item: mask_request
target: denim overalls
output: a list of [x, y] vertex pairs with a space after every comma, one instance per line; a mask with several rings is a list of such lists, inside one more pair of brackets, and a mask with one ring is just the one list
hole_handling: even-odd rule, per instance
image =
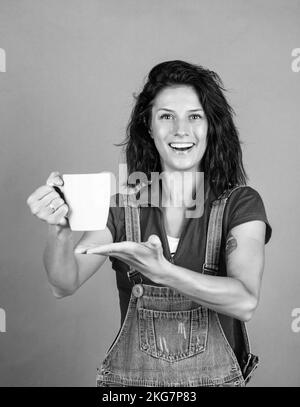
[[[175, 289], [165, 286], [155, 286], [144, 284], [142, 274], [130, 267], [127, 275], [133, 286], [125, 319], [117, 336], [107, 352], [101, 366], [97, 371], [97, 386], [107, 387], [123, 386], [164, 387], [232, 386], [244, 387], [258, 363], [258, 357], [251, 354], [245, 322], [241, 322], [244, 346], [244, 362], [241, 368], [234, 353], [226, 338], [217, 313], [193, 301]], [[222, 193], [211, 205], [206, 244], [205, 262], [202, 269], [203, 274], [217, 275], [218, 263], [221, 241], [223, 212], [228, 198], [234, 190], [243, 186], [238, 186]], [[126, 237], [128, 241], [140, 242], [139, 207], [135, 200], [135, 195], [127, 196], [123, 195], [125, 214]]]

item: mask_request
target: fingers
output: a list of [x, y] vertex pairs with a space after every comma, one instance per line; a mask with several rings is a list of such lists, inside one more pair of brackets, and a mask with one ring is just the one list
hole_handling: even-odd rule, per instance
[[45, 185], [43, 185], [35, 190], [28, 198], [27, 201], [27, 203], [29, 206], [37, 201], [41, 199], [48, 194], [53, 191], [53, 188], [49, 186]]
[[[68, 206], [63, 199], [63, 195], [60, 191], [57, 186], [63, 186], [63, 181], [59, 174], [60, 173], [56, 171], [51, 173], [47, 180], [46, 184], [38, 188], [29, 196], [27, 200], [27, 204], [34, 215], [40, 219], [50, 224], [58, 224], [64, 226], [68, 226], [68, 220], [65, 218], [69, 210]], [[58, 190], [57, 192], [56, 187]]]
[[68, 227], [70, 228], [69, 222], [67, 218], [65, 217], [63, 217], [58, 223], [58, 225], [65, 226], [63, 227]]
[[77, 246], [74, 251], [74, 253], [81, 254], [85, 254], [87, 250], [87, 247], [79, 246]]
[[48, 204], [42, 204], [40, 207], [39, 213], [42, 218], [46, 218], [48, 215], [50, 219], [51, 215], [55, 215], [60, 212], [56, 212], [62, 207], [66, 209], [64, 209], [65, 217], [68, 212], [68, 207], [65, 203], [60, 197], [56, 197], [56, 198], [51, 200], [50, 198], [47, 203]]
[[88, 254], [104, 254], [109, 255], [113, 253], [123, 254], [121, 253], [129, 254], [134, 252], [137, 243], [126, 241], [122, 242], [118, 242], [99, 246], [92, 248], [88, 248], [86, 252]]
[[47, 216], [44, 218], [40, 216], [38, 216], [42, 219], [47, 221], [47, 223], [55, 225], [56, 224], [61, 224], [62, 218], [65, 218], [68, 212], [68, 206], [65, 204], [64, 203], [61, 207], [51, 214]]
[[47, 185], [52, 186], [57, 193], [58, 193], [61, 198], [65, 200], [65, 198], [63, 192], [63, 188], [64, 182], [62, 177], [59, 172], [55, 171], [56, 172], [52, 172], [46, 182]]
[[94, 244], [90, 244], [84, 245], [85, 244], [80, 244], [75, 248], [74, 252], [76, 253], [83, 254], [87, 252], [87, 250], [92, 249], [98, 247], [100, 247]]
[[51, 173], [46, 182], [47, 185], [52, 186], [56, 186], [58, 187], [63, 185], [64, 184], [63, 180], [58, 171], [56, 171]]
[[29, 204], [31, 210], [34, 215], [40, 214], [41, 215], [51, 214], [52, 213], [65, 203], [60, 197], [57, 192], [55, 192], [51, 187], [51, 192], [46, 195], [43, 198], [39, 199], [34, 199], [33, 197]]
[[[100, 254], [107, 255], [111, 254], [115, 249], [116, 252], [120, 252], [121, 251], [116, 248], [113, 247], [115, 246], [107, 245], [104, 245], [100, 246], [92, 248], [86, 248], [86, 253], [89, 254]], [[118, 243], [113, 243], [116, 244]]]
[[61, 198], [57, 192], [53, 191], [52, 192], [40, 200], [39, 203], [42, 206], [48, 206], [51, 202], [51, 206], [57, 209], [65, 203], [65, 201]]
[[60, 176], [58, 171], [51, 173], [46, 182], [46, 185], [44, 185], [38, 188], [29, 196], [27, 200], [27, 204], [30, 206], [32, 203], [41, 199], [54, 190], [53, 187], [58, 186], [58, 187], [63, 185], [63, 180]]
[[88, 248], [86, 252], [88, 254], [93, 254], [116, 255], [128, 257], [133, 257], [140, 253], [144, 254], [149, 252], [150, 248], [146, 244], [142, 243], [138, 243], [130, 241], [122, 241], [124, 242], [119, 242], [103, 245], [96, 247], [92, 248]]

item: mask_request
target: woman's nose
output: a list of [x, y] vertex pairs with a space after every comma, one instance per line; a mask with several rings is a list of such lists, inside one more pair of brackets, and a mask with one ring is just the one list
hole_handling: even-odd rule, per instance
[[189, 132], [189, 128], [188, 123], [184, 120], [178, 120], [175, 125], [175, 134], [179, 136], [189, 135], [188, 134]]

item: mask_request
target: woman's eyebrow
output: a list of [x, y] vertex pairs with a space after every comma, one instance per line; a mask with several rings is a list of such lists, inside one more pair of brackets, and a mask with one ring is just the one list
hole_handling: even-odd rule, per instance
[[[195, 108], [197, 109], [192, 109], [188, 110], [188, 112], [192, 112], [201, 111], [203, 112], [203, 109], [201, 108]], [[159, 108], [157, 111], [163, 110], [171, 112], [174, 112], [174, 110], [167, 108]]]

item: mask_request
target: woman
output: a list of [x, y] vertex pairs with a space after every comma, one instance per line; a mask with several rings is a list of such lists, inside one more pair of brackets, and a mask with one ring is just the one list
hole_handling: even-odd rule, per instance
[[[28, 204], [35, 215], [49, 223], [49, 234], [44, 256], [44, 264], [55, 296], [60, 297], [73, 294], [86, 280], [94, 274], [109, 256], [116, 273], [121, 312], [121, 327], [98, 371], [97, 386], [245, 386], [259, 359], [250, 352], [245, 322], [250, 320], [258, 304], [264, 261], [264, 246], [271, 238], [271, 230], [260, 194], [254, 189], [247, 186], [238, 133], [232, 118], [233, 112], [224, 96], [222, 82], [217, 74], [202, 67], [182, 61], [168, 61], [157, 65], [150, 72], [142, 92], [138, 95], [127, 130], [126, 149], [128, 174], [144, 174], [146, 181], [133, 185], [128, 181], [128, 194], [116, 194], [116, 205], [111, 205], [106, 230], [85, 233], [75, 249], [71, 231], [66, 218], [67, 207], [54, 188], [63, 184], [59, 173], [52, 173], [47, 182], [28, 198]], [[199, 216], [187, 217], [187, 211], [193, 208], [195, 193], [204, 190], [197, 203], [202, 209]], [[190, 174], [193, 181], [182, 185], [182, 174]], [[153, 174], [163, 175], [162, 182], [153, 182]], [[204, 173], [204, 183], [196, 176], [200, 172]]]

